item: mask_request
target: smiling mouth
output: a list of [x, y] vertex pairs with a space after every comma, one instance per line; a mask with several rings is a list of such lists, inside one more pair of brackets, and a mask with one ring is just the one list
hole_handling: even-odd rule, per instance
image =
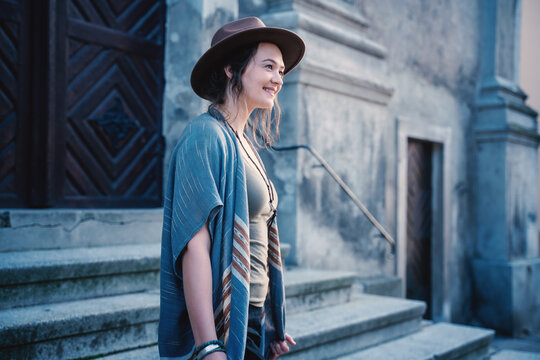
[[272, 96], [275, 96], [275, 90], [268, 88], [264, 87], [266, 88], [263, 88], [264, 91]]

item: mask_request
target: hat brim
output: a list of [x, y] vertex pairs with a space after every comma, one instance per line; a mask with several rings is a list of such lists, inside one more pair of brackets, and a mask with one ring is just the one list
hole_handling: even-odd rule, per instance
[[284, 74], [286, 74], [296, 67], [303, 57], [305, 50], [305, 43], [298, 35], [288, 29], [269, 27], [262, 27], [248, 30], [229, 36], [216, 44], [203, 54], [194, 67], [191, 76], [191, 85], [195, 93], [199, 96], [207, 100], [211, 100], [210, 96], [205, 92], [209, 87], [211, 73], [215, 66], [220, 65], [227, 55], [242, 46], [253, 43], [266, 42], [272, 43], [278, 46], [281, 51], [285, 67]]

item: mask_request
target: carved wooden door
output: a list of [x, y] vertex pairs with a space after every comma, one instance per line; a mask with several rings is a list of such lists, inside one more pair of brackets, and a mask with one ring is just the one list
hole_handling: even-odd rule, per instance
[[27, 199], [21, 206], [51, 207], [136, 207], [157, 206], [161, 205], [163, 144], [161, 123], [163, 82], [163, 43], [166, 6], [164, 0], [51, 0], [23, 3], [24, 10], [42, 18], [33, 26], [31, 44], [37, 59], [32, 59], [31, 70], [36, 78], [32, 84], [37, 88], [30, 97], [29, 103], [35, 105], [30, 118], [39, 126], [21, 130], [20, 135], [34, 139], [33, 150], [27, 159], [31, 172]]
[[408, 146], [408, 171], [407, 178], [408, 184], [407, 207], [407, 241], [406, 294], [407, 298], [425, 301], [427, 305], [425, 317], [431, 319], [431, 240], [432, 218], [431, 193], [432, 143], [409, 139]]
[[30, 140], [19, 135], [28, 131], [29, 109], [25, 102], [30, 88], [29, 65], [27, 61], [29, 57], [29, 13], [26, 9], [24, 1], [0, 1], [0, 204], [6, 207], [15, 207], [28, 202], [28, 167], [24, 165], [27, 158]]

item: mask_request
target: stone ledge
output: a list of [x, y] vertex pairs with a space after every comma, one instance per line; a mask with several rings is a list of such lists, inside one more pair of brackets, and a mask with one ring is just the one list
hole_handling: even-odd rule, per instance
[[290, 29], [298, 29], [303, 30], [354, 49], [377, 58], [382, 59], [386, 58], [387, 54], [387, 49], [383, 46], [367, 38], [359, 32], [352, 32], [342, 28], [342, 24], [334, 24], [304, 13], [299, 13], [295, 11], [271, 12], [260, 17], [269, 26], [278, 26]]
[[332, 17], [360, 29], [365, 28], [369, 26], [367, 19], [358, 12], [353, 7], [333, 1], [323, 0], [282, 0], [278, 1], [273, 1], [270, 6], [269, 13], [277, 12], [281, 12], [285, 10], [291, 10], [296, 8], [313, 12], [325, 17]]
[[292, 72], [286, 79], [285, 84], [292, 84], [296, 83], [326, 90], [336, 93], [372, 102], [377, 104], [386, 105], [388, 104], [393, 94], [393, 89], [378, 83], [349, 74], [339, 73], [333, 68], [326, 68], [312, 63], [308, 60], [305, 60], [300, 66], [299, 70]]
[[478, 143], [501, 142], [505, 142], [518, 144], [530, 147], [537, 148], [540, 141], [540, 136], [536, 131], [510, 124], [503, 128], [476, 127], [475, 130], [476, 140]]
[[163, 211], [162, 207], [154, 209], [96, 209], [82, 210], [78, 209], [30, 210], [0, 209], [3, 221], [0, 230], [0, 252], [48, 249], [73, 248], [77, 247], [115, 245], [130, 243], [154, 243], [160, 240], [162, 227]]

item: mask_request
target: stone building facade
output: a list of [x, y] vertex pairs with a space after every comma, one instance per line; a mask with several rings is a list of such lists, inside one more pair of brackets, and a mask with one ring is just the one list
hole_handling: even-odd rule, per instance
[[[306, 56], [300, 67], [287, 76], [279, 98], [283, 111], [279, 146], [303, 144], [315, 147], [396, 240], [395, 252], [308, 151], [264, 151], [264, 157], [279, 194], [281, 238], [293, 247], [287, 261], [292, 266], [353, 270], [365, 277], [387, 274], [399, 275], [404, 281], [404, 294], [413, 286], [422, 285], [432, 319], [486, 325], [517, 336], [540, 331], [540, 261], [538, 257], [537, 189], [538, 185], [536, 112], [525, 104], [526, 95], [518, 88], [518, 61], [521, 0], [435, 2], [431, 1], [299, 0], [170, 0], [168, 10], [165, 63], [164, 130], [167, 141], [165, 162], [188, 120], [208, 106], [191, 92], [188, 76], [195, 61], [209, 45], [211, 36], [222, 23], [244, 16], [259, 16], [267, 25], [285, 27], [298, 32], [307, 42]], [[407, 196], [423, 183], [428, 197], [412, 199]], [[411, 243], [415, 226], [424, 232], [419, 243]], [[417, 165], [420, 176], [412, 179]], [[419, 208], [414, 202], [425, 202]]]
[[[280, 240], [291, 247], [285, 263], [291, 268], [292, 288], [310, 292], [302, 301], [329, 302], [307, 274], [318, 273], [320, 286], [342, 301], [358, 275], [363, 283], [401, 279], [401, 296], [425, 301], [425, 316], [434, 320], [485, 326], [516, 337], [540, 332], [540, 269], [538, 223], [538, 145], [537, 112], [526, 103], [527, 94], [520, 88], [520, 47], [532, 47], [535, 41], [521, 44], [520, 39], [536, 39], [520, 34], [521, 14], [528, 0], [377, 0], [270, 0], [4, 1], [0, 0], [0, 65], [5, 59], [0, 86], [0, 249], [0, 332], [1, 346], [17, 354], [88, 357], [155, 345], [159, 306], [158, 288], [162, 210], [159, 206], [171, 152], [189, 120], [206, 110], [208, 104], [194, 94], [188, 81], [194, 63], [209, 46], [212, 35], [224, 23], [244, 16], [258, 16], [268, 25], [292, 29], [303, 37], [307, 46], [304, 62], [287, 76], [279, 97], [282, 110], [281, 137], [275, 148], [304, 144], [319, 153], [396, 242], [386, 240], [307, 149], [260, 151], [279, 195]], [[388, 307], [404, 304], [415, 312], [414, 328], [421, 331], [422, 302], [385, 298]], [[355, 309], [355, 302], [346, 304], [353, 315], [372, 312], [381, 300], [372, 300], [371, 307]], [[305, 332], [302, 346], [328, 336], [319, 331], [317, 339]], [[444, 324], [436, 328], [465, 333], [463, 327]], [[483, 331], [482, 346], [488, 347], [493, 333]], [[66, 303], [74, 309], [66, 321]], [[348, 317], [337, 306], [332, 314]], [[385, 307], [380, 320], [388, 324]], [[331, 277], [320, 270], [336, 270]], [[334, 328], [334, 319], [328, 319], [328, 328]], [[324, 352], [342, 348], [334, 344]]]

